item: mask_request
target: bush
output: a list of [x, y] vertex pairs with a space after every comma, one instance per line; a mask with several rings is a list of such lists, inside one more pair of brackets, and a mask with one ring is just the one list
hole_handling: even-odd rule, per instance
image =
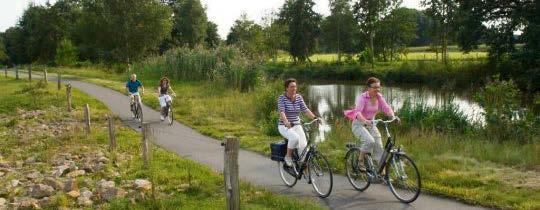
[[76, 48], [69, 39], [64, 39], [58, 45], [56, 50], [55, 63], [58, 66], [72, 66], [77, 63], [77, 50]]
[[484, 114], [486, 122], [485, 129], [485, 134], [497, 141], [516, 141], [522, 143], [533, 143], [534, 141], [538, 141], [539, 133], [538, 127], [540, 127], [540, 117], [536, 116], [530, 111], [525, 108], [520, 107], [519, 96], [519, 91], [517, 85], [511, 80], [505, 81], [495, 77], [493, 81], [484, 87], [480, 92], [475, 95], [475, 100], [484, 108], [485, 112]]
[[277, 111], [277, 101], [282, 89], [280, 83], [274, 82], [269, 85], [264, 87], [260, 92], [257, 97], [257, 118], [260, 119], [258, 123], [260, 127], [264, 134], [272, 136], [276, 136], [280, 134], [277, 128], [277, 123], [279, 119], [279, 115]]
[[141, 75], [158, 78], [167, 75], [172, 78], [183, 80], [197, 80], [220, 81], [229, 86], [242, 91], [247, 91], [251, 90], [258, 84], [261, 79], [260, 70], [261, 66], [258, 61], [250, 59], [241, 52], [238, 48], [229, 46], [224, 46], [212, 49], [197, 48], [193, 49], [185, 48], [178, 48], [167, 51], [164, 55], [160, 56], [151, 57], [141, 62], [137, 63], [133, 66], [134, 71]]

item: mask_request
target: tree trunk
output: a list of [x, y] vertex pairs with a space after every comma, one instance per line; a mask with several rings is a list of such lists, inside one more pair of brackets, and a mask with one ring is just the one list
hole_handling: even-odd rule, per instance
[[372, 65], [372, 68], [374, 68], [374, 32], [371, 32], [370, 35], [370, 52], [371, 50], [370, 59], [371, 59], [370, 61]]

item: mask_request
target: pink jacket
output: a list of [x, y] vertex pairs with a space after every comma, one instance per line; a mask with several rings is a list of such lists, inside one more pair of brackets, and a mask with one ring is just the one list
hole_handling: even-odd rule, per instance
[[345, 116], [351, 120], [355, 120], [358, 114], [361, 113], [364, 118], [372, 121], [376, 114], [381, 110], [388, 116], [393, 116], [394, 113], [391, 107], [387, 103], [383, 97], [382, 94], [378, 93], [377, 98], [378, 99], [374, 105], [370, 101], [371, 97], [367, 91], [362, 93], [358, 100], [354, 109], [344, 111]]

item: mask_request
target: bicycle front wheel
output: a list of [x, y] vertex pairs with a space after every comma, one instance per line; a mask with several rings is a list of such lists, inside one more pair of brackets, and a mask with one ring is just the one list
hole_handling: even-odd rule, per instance
[[388, 163], [386, 166], [386, 175], [385, 179], [387, 180], [389, 187], [391, 191], [398, 200], [405, 203], [410, 203], [416, 200], [420, 194], [421, 188], [421, 183], [420, 174], [413, 160], [404, 154], [395, 154], [390, 158]]
[[138, 112], [137, 117], [138, 119], [141, 123], [142, 125], [143, 119], [143, 112], [141, 104], [138, 104], [137, 107], [137, 114]]
[[319, 194], [319, 197], [324, 198], [328, 197], [332, 191], [333, 183], [333, 177], [332, 170], [326, 158], [322, 154], [318, 153], [315, 153], [310, 156], [308, 163], [308, 168], [309, 178], [315, 191]]
[[367, 189], [370, 185], [370, 181], [368, 176], [366, 170], [360, 170], [359, 163], [359, 158], [361, 153], [359, 149], [355, 148], [348, 150], [345, 160], [346, 174], [349, 181], [353, 187], [354, 188], [359, 191], [363, 191]]
[[293, 168], [286, 166], [285, 162], [283, 161], [278, 161], [278, 165], [280, 176], [283, 182], [289, 187], [293, 187], [297, 182], [297, 177], [293, 175], [295, 174], [294, 169], [295, 168]]
[[172, 107], [169, 107], [168, 114], [168, 121], [169, 125], [172, 125], [174, 121], [174, 116]]

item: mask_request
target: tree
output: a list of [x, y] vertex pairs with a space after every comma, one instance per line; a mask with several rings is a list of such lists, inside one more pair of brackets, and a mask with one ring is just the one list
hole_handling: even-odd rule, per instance
[[434, 29], [434, 36], [436, 37], [437, 41], [441, 45], [442, 59], [445, 64], [448, 60], [448, 43], [449, 39], [454, 31], [453, 27], [456, 21], [458, 4], [457, 4], [456, 0], [422, 0], [421, 4], [426, 8], [426, 14], [432, 18], [436, 23]]
[[205, 42], [206, 46], [210, 48], [214, 48], [218, 47], [221, 41], [221, 40], [218, 33], [218, 29], [216, 24], [210, 21], [208, 21], [207, 26]]
[[5, 64], [7, 64], [9, 60], [9, 56], [7, 54], [4, 43], [3, 39], [3, 35], [4, 34], [0, 33], [0, 63]]
[[338, 57], [338, 63], [341, 63], [342, 52], [348, 53], [352, 53], [354, 49], [353, 38], [355, 33], [358, 29], [358, 26], [353, 14], [352, 9], [350, 4], [350, 0], [330, 0], [330, 7], [331, 15], [324, 19], [321, 25], [322, 31], [322, 42], [331, 50], [337, 51]]
[[266, 54], [272, 58], [276, 62], [279, 50], [285, 50], [288, 45], [288, 40], [287, 36], [288, 30], [287, 26], [279, 21], [278, 13], [273, 12], [263, 17], [263, 26], [264, 46]]
[[172, 0], [170, 4], [171, 4], [173, 9], [174, 15], [174, 26], [171, 35], [173, 41], [176, 46], [182, 46], [186, 45], [192, 48], [205, 42], [208, 21], [205, 9], [201, 4], [200, 0]]
[[25, 44], [22, 28], [18, 26], [14, 26], [16, 27], [11, 27], [6, 30], [3, 36], [4, 38], [4, 43], [7, 54], [11, 62], [16, 64], [25, 63], [29, 61], [28, 56], [26, 52], [27, 47]]
[[411, 42], [411, 46], [424, 46], [428, 45], [432, 43], [432, 38], [429, 31], [433, 28], [434, 22], [430, 17], [426, 15], [424, 11], [419, 11], [415, 9], [410, 9], [414, 11], [415, 15], [417, 28], [416, 35], [417, 37]]
[[377, 46], [375, 53], [377, 55], [381, 55], [384, 61], [393, 60], [398, 53], [405, 53], [406, 47], [416, 36], [416, 30], [417, 24], [414, 10], [406, 8], [399, 8], [394, 10], [379, 23], [376, 32], [378, 35], [375, 39], [375, 46]]
[[309, 56], [315, 52], [316, 44], [320, 34], [321, 15], [313, 11], [314, 2], [311, 0], [286, 0], [280, 11], [280, 21], [282, 21], [288, 26], [289, 46], [289, 52], [295, 62], [305, 62], [306, 60], [310, 62]]
[[56, 50], [55, 60], [55, 64], [59, 66], [70, 66], [74, 65], [77, 61], [77, 50], [76, 48], [69, 39], [63, 39], [59, 44]]
[[134, 59], [140, 58], [146, 51], [156, 49], [170, 31], [172, 26], [171, 13], [169, 8], [165, 5], [154, 0], [83, 0], [83, 13], [81, 18], [81, 22], [78, 27], [78, 35], [86, 46], [83, 47], [90, 49], [94, 53], [97, 58], [109, 61], [119, 61], [129, 63]]
[[263, 40], [262, 27], [253, 21], [248, 19], [246, 14], [244, 12], [231, 28], [230, 32], [227, 36], [226, 43], [229, 45], [237, 45], [241, 50], [250, 55], [263, 54]]
[[354, 13], [357, 20], [360, 24], [362, 30], [366, 35], [369, 39], [369, 51], [370, 49], [372, 67], [374, 67], [374, 37], [376, 36], [375, 32], [378, 22], [382, 20], [382, 19], [401, 4], [402, 0], [358, 0], [354, 5]]

